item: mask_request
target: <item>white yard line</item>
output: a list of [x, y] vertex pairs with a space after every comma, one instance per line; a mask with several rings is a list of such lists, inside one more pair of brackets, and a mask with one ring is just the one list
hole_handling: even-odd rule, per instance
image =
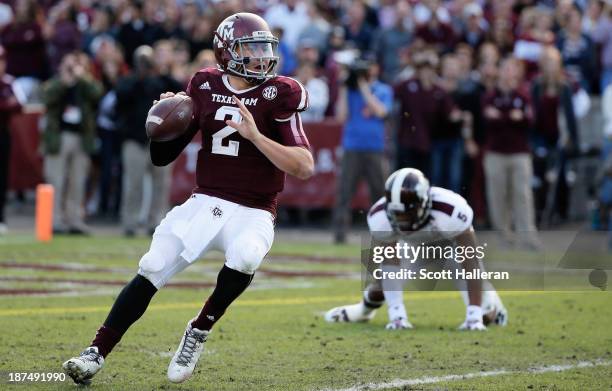
[[387, 382], [362, 384], [343, 389], [328, 389], [325, 391], [347, 391], [378, 390], [392, 388], [400, 388], [402, 387], [445, 382], [495, 376], [517, 374], [538, 374], [552, 372], [561, 372], [574, 369], [595, 367], [598, 366], [608, 366], [612, 365], [612, 361], [600, 360], [592, 361], [580, 361], [574, 364], [570, 364], [552, 365], [529, 368], [525, 370], [512, 370], [498, 369], [490, 371], [477, 372], [462, 374], [457, 374], [431, 377], [427, 376], [419, 378], [407, 379], [397, 379]]

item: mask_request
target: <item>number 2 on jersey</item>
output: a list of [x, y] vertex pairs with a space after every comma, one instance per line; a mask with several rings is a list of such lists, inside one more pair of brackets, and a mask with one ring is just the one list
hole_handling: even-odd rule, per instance
[[[212, 147], [211, 152], [217, 154], [232, 156], [238, 156], [239, 146], [239, 141], [230, 140], [227, 145], [223, 145], [222, 141], [225, 138], [237, 131], [237, 130], [228, 125], [223, 128], [212, 135]], [[225, 122], [226, 116], [230, 116], [230, 120], [240, 124], [242, 117], [238, 108], [231, 106], [222, 106], [215, 112], [215, 120], [219, 120]]]

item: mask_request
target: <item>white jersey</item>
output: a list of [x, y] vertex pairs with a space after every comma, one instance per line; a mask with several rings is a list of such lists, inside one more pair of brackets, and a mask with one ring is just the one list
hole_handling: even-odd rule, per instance
[[[452, 191], [438, 187], [431, 187], [430, 191], [430, 195], [432, 199], [432, 205], [428, 221], [416, 232], [404, 232], [409, 236], [413, 235], [420, 240], [452, 239], [472, 226], [473, 214], [472, 209], [464, 198], [460, 195]], [[386, 212], [386, 200], [383, 196], [370, 208], [367, 218], [369, 229], [372, 235], [383, 239], [386, 233], [394, 233]]]

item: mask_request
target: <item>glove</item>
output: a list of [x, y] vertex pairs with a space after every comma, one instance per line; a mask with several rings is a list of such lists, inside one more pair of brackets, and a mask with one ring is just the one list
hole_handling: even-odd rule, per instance
[[459, 330], [478, 331], [484, 331], [487, 329], [483, 322], [482, 310], [480, 306], [468, 305], [466, 312], [466, 320], [459, 326]]

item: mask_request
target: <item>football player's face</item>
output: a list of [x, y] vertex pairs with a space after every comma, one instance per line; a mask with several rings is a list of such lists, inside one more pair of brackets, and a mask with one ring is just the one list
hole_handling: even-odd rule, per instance
[[[257, 72], [267, 71], [270, 63], [270, 58], [274, 56], [274, 52], [271, 43], [267, 42], [250, 42], [239, 45], [239, 54], [243, 57], [247, 57], [251, 59], [246, 67], [249, 70]], [[257, 60], [261, 58], [264, 60]]]
[[405, 212], [395, 212], [395, 221], [400, 230], [405, 231], [411, 230], [412, 225], [418, 220], [417, 216], [417, 212], [416, 208]]

